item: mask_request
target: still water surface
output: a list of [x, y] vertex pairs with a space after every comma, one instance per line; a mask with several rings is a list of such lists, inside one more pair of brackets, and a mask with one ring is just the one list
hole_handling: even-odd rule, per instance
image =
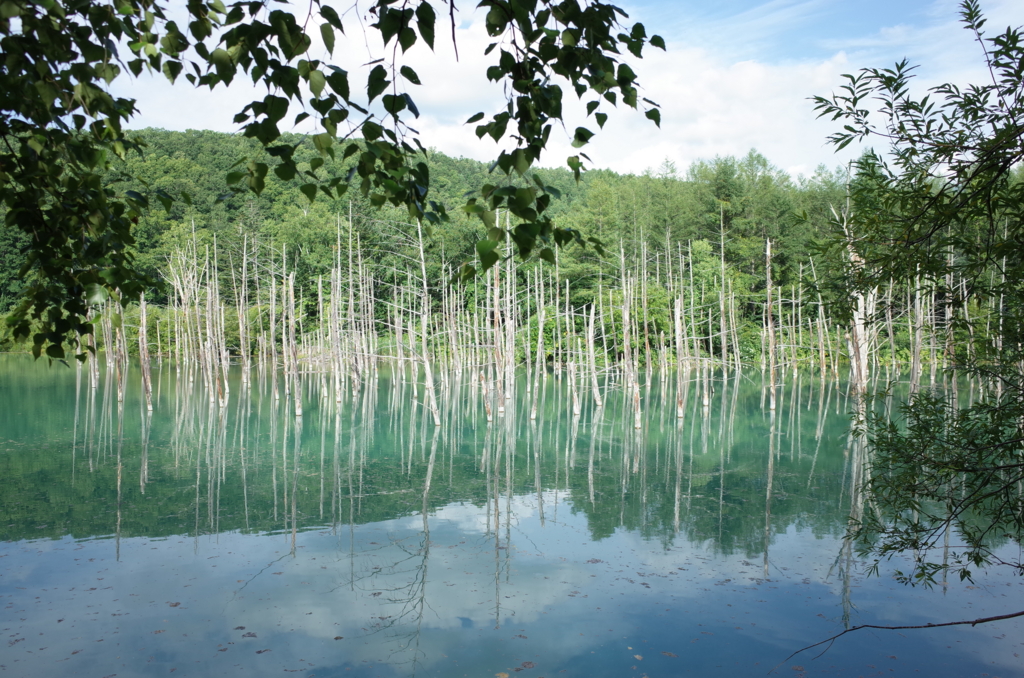
[[[87, 372], [0, 355], [0, 630], [0, 669], [11, 676], [446, 676], [547, 678], [765, 675], [792, 652], [858, 624], [916, 624], [1013, 612], [1024, 604], [1021, 581], [999, 573], [926, 591], [895, 584], [888, 569], [873, 577], [842, 542], [846, 521], [857, 506], [858, 451], [847, 436], [848, 404], [840, 386], [786, 374], [775, 419], [766, 413], [760, 372], [714, 376], [707, 391], [694, 379], [677, 395], [674, 375], [642, 387], [642, 429], [636, 430], [621, 389], [610, 384], [607, 406], [596, 410], [587, 400], [575, 418], [566, 384], [553, 375], [544, 382], [537, 419], [531, 421], [524, 377], [504, 413], [488, 423], [477, 383], [467, 376], [445, 382], [441, 395], [443, 426], [434, 427], [414, 386], [388, 373], [339, 402], [321, 396], [320, 376], [307, 377], [304, 416], [297, 420], [264, 382], [247, 391], [237, 380], [223, 410], [166, 365], [155, 373], [155, 412], [147, 414], [133, 373], [123, 404], [106, 374], [91, 389]], [[922, 631], [858, 631], [839, 640], [823, 654], [805, 652], [778, 666], [776, 676], [1024, 676], [1022, 623], [1005, 623]]]

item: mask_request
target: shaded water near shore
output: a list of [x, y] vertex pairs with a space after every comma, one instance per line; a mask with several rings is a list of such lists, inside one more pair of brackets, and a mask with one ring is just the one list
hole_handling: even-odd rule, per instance
[[[714, 375], [705, 389], [695, 377], [677, 394], [675, 375], [643, 385], [640, 430], [620, 386], [609, 385], [606, 407], [596, 409], [585, 396], [580, 416], [574, 416], [567, 384], [553, 375], [542, 383], [536, 420], [531, 420], [524, 376], [502, 413], [487, 422], [478, 383], [468, 375], [444, 381], [439, 395], [442, 425], [435, 428], [415, 385], [385, 373], [342, 401], [321, 397], [321, 377], [306, 376], [304, 416], [296, 420], [264, 381], [247, 390], [234, 380], [228, 407], [221, 408], [167, 365], [154, 370], [154, 412], [148, 415], [132, 374], [123, 403], [104, 374], [94, 390], [85, 372], [0, 355], [0, 625], [4, 640], [0, 670], [19, 676], [119, 676], [214, 675], [567, 677], [762, 676], [793, 652], [859, 623], [899, 625], [982, 617], [1021, 609], [1024, 593], [1019, 579], [995, 572], [972, 583], [953, 582], [929, 591], [895, 584], [886, 565], [873, 578], [841, 541], [850, 514], [858, 508], [855, 485], [862, 459], [847, 435], [848, 405], [840, 385], [787, 374], [774, 418], [766, 410], [760, 372]], [[864, 630], [845, 636], [827, 650], [800, 654], [778, 667], [777, 675], [1023, 675], [1022, 623], [897, 632]]]

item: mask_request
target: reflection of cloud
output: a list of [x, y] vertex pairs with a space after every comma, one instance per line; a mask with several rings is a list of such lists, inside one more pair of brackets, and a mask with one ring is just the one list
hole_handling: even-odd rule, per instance
[[[610, 661], [609, 646], [623, 650], [632, 637], [651, 641], [653, 652], [671, 651], [682, 656], [682, 645], [714, 636], [737, 662], [768, 662], [840, 630], [842, 578], [827, 575], [841, 544], [833, 537], [818, 538], [792, 525], [771, 539], [769, 581], [763, 581], [762, 564], [677, 537], [669, 547], [621, 528], [599, 543], [589, 540], [585, 514], [572, 512], [566, 493], [543, 492], [544, 524], [536, 494], [501, 496], [497, 535], [483, 508], [463, 503], [442, 506], [429, 515], [429, 552], [420, 516], [299, 534], [294, 555], [290, 551], [290, 535], [219, 534], [208, 538], [122, 539], [117, 562], [114, 540], [5, 543], [2, 578], [9, 640], [27, 639], [7, 649], [3, 663], [20, 675], [49, 676], [76, 674], [167, 675], [172, 667], [185, 674], [199, 662], [204, 676], [233, 671], [239, 663], [254, 677], [290, 671], [374, 665], [381, 675], [408, 675], [410, 661], [444, 675], [455, 668], [470, 675], [490, 675], [539, 657], [550, 672], [586, 661]], [[993, 613], [1021, 586], [1018, 580], [996, 576], [984, 583], [992, 593], [954, 584], [945, 592], [904, 589], [884, 577], [865, 579], [859, 571], [852, 581], [855, 623], [909, 623]], [[1012, 672], [1014, 644], [992, 637], [1019, 627], [1011, 623], [997, 633], [985, 628], [954, 630], [965, 648], [943, 655], [971, 666], [993, 663]], [[830, 650], [838, 663], [887, 653], [886, 644], [898, 643], [911, 662], [926, 662], [928, 644], [944, 642], [944, 635], [850, 641]], [[694, 661], [707, 660], [695, 650]]]
[[[493, 516], [490, 520], [482, 508], [471, 504], [461, 502], [436, 508], [430, 515], [430, 523], [432, 527], [442, 523], [450, 523], [452, 527], [463, 533], [484, 534], [493, 529]], [[499, 508], [502, 515], [508, 512], [516, 523], [539, 517], [540, 508], [536, 493], [528, 495], [516, 495], [509, 501], [507, 497], [502, 497]], [[564, 501], [566, 493], [547, 489], [540, 494], [545, 505], [553, 505], [560, 496]], [[414, 530], [422, 528], [422, 516], [411, 516], [401, 521], [403, 528]]]

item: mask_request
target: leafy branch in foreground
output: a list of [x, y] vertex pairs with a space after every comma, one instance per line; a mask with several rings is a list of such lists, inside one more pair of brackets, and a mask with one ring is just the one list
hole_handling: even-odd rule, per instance
[[[1024, 477], [1024, 432], [1021, 427], [1021, 408], [1010, 398], [997, 398], [959, 409], [946, 394], [926, 390], [914, 395], [909, 402], [901, 406], [902, 420], [893, 418], [887, 411], [869, 414], [866, 426], [875, 455], [866, 488], [876, 511], [867, 511], [855, 534], [861, 552], [885, 559], [901, 553], [913, 553], [913, 570], [908, 573], [897, 572], [897, 578], [906, 583], [932, 585], [936, 577], [951, 571], [963, 579], [971, 579], [971, 568], [983, 566], [994, 560], [994, 548], [1008, 540], [1024, 540], [1024, 498], [1020, 490]], [[1011, 562], [997, 561], [1024, 573], [1024, 565], [1019, 558]], [[938, 550], [945, 552], [941, 562], [934, 560]]]
[[[871, 265], [864, 267], [860, 285], [886, 283], [891, 278], [947, 282], [948, 273], [955, 272], [957, 286], [966, 281], [966, 291], [947, 286], [947, 291], [963, 300], [964, 294], [994, 296], [1007, 292], [1020, 296], [1024, 271], [1019, 242], [1024, 205], [1024, 183], [1014, 179], [1013, 171], [1024, 159], [1024, 50], [1020, 28], [1010, 28], [994, 38], [984, 38], [984, 20], [976, 0], [961, 3], [961, 21], [977, 40], [992, 78], [990, 83], [960, 87], [951, 83], [935, 86], [919, 99], [912, 94], [915, 67], [903, 61], [887, 69], [869, 68], [846, 76], [846, 83], [831, 97], [813, 97], [819, 115], [842, 123], [843, 129], [828, 138], [839, 150], [854, 142], [884, 142], [885, 153], [870, 150], [854, 166], [857, 176], [851, 187], [855, 204], [872, 207], [858, 213], [859, 234]], [[990, 276], [994, 267], [1004, 275]]]
[[951, 395], [918, 390], [897, 412], [878, 412], [867, 419], [863, 429], [876, 455], [866, 476], [866, 515], [852, 531], [863, 553], [882, 558], [912, 552], [913, 570], [901, 577], [905, 582], [929, 584], [951, 571], [969, 579], [971, 569], [998, 562], [1023, 571], [1021, 561], [1003, 563], [995, 550], [1008, 539], [1020, 543], [1024, 537], [1024, 429], [1024, 246], [1024, 182], [1016, 169], [1024, 158], [1024, 44], [1020, 28], [1009, 28], [994, 38], [984, 36], [985, 21], [975, 0], [961, 2], [961, 22], [979, 44], [992, 82], [960, 88], [954, 84], [939, 85], [918, 98], [913, 93], [913, 68], [904, 61], [889, 69], [866, 69], [846, 77], [846, 84], [832, 97], [815, 97], [817, 111], [844, 125], [830, 140], [841, 148], [855, 141], [878, 139], [887, 145], [885, 153], [869, 152], [855, 165], [856, 178], [851, 183], [852, 215], [850, 232], [830, 245], [839, 251], [853, 239], [864, 264], [834, 282], [852, 296], [889, 282], [932, 294], [943, 326], [939, 340], [956, 389], [956, 376], [966, 374], [979, 379], [986, 391], [979, 402], [965, 407]]
[[[34, 353], [62, 359], [77, 335], [91, 333], [90, 308], [112, 295], [128, 301], [153, 282], [138, 272], [132, 255], [134, 225], [154, 200], [168, 210], [176, 197], [161, 191], [120, 193], [102, 180], [115, 161], [143, 149], [144, 140], [127, 138], [123, 125], [137, 112], [135, 99], [113, 97], [109, 88], [118, 79], [148, 71], [162, 73], [172, 84], [183, 77], [194, 87], [214, 89], [244, 74], [268, 93], [247, 105], [233, 118], [244, 136], [258, 140], [266, 152], [261, 157], [243, 158], [225, 180], [236, 191], [263, 192], [269, 172], [296, 185], [308, 199], [341, 197], [353, 182], [374, 206], [404, 206], [412, 220], [435, 224], [448, 220], [445, 207], [431, 199], [427, 152], [410, 122], [421, 114], [410, 92], [422, 83], [406, 54], [420, 41], [433, 50], [438, 14], [451, 16], [454, 37], [454, 0], [440, 13], [437, 0], [374, 0], [364, 10], [377, 19], [366, 28], [379, 34], [385, 55], [362, 65], [336, 65], [330, 59], [348, 24], [362, 23], [358, 2], [341, 14], [326, 2], [311, 0], [303, 17], [267, 0], [226, 4], [220, 0], [191, 0], [173, 12], [160, 0], [12, 0], [0, 3], [0, 198], [6, 227], [20, 229], [30, 237], [21, 274], [28, 281], [26, 293], [8, 320], [16, 337], [31, 337]], [[541, 245], [540, 258], [554, 260], [550, 246], [584, 240], [578, 231], [556, 228], [546, 210], [558, 192], [533, 171], [555, 127], [564, 125], [563, 86], [579, 97], [593, 96], [586, 110], [602, 128], [610, 105], [644, 106], [647, 118], [660, 125], [659, 106], [639, 96], [635, 72], [621, 60], [621, 48], [640, 59], [644, 46], [666, 47], [659, 36], [649, 36], [641, 23], [622, 27], [623, 10], [596, 0], [481, 0], [494, 61], [486, 77], [505, 86], [506, 107], [476, 128], [478, 136], [513, 142], [492, 165], [505, 179], [482, 187], [462, 208], [481, 217], [488, 231], [478, 250], [484, 270], [498, 261], [493, 244], [511, 238], [524, 258]], [[281, 126], [309, 119], [322, 131], [310, 137], [319, 157], [300, 166], [296, 143], [282, 141]], [[576, 126], [572, 145], [582, 148], [594, 135], [593, 130]], [[496, 209], [504, 208], [517, 222], [506, 230], [493, 218]], [[345, 172], [329, 175], [327, 159], [348, 161]], [[586, 156], [578, 154], [566, 160], [578, 178]]]

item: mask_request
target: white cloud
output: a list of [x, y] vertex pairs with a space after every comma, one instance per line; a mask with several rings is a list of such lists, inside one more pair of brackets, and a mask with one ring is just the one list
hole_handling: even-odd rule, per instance
[[810, 173], [818, 163], [835, 164], [839, 162], [824, 142], [831, 126], [816, 119], [809, 97], [812, 93], [826, 93], [847, 66], [843, 54], [823, 63], [774, 65], [756, 61], [726, 62], [700, 48], [648, 55], [639, 71], [647, 95], [662, 105], [662, 127], [660, 131], [640, 115], [621, 110], [587, 152], [596, 164], [620, 171], [640, 172], [668, 158], [683, 167], [698, 159], [722, 155], [742, 155], [755, 147], [775, 164], [794, 173]]
[[[773, 33], [828, 20], [829, 6], [821, 1], [774, 0], [733, 14], [684, 24], [669, 4], [629, 9], [632, 17], [665, 34], [669, 52], [648, 48], [644, 60], [633, 63], [646, 96], [662, 105], [662, 127], [660, 131], [642, 114], [621, 106], [612, 112], [604, 130], [584, 149], [594, 166], [635, 173], [658, 166], [667, 157], [683, 168], [695, 160], [720, 155], [742, 155], [754, 147], [778, 166], [794, 174], [810, 174], [819, 163], [833, 167], [855, 157], [860, 150], [852, 147], [837, 155], [825, 141], [828, 134], [838, 129], [838, 124], [816, 118], [809, 96], [828, 94], [842, 84], [841, 74], [866, 66], [885, 67], [904, 57], [922, 65], [917, 82], [921, 88], [947, 81], [966, 83], [987, 77], [977, 43], [958, 21], [955, 1], [941, 0], [932, 4], [919, 23], [880, 24], [875, 31], [850, 38], [818, 41], [821, 55], [795, 59], [752, 58], [752, 52]], [[403, 60], [417, 70], [424, 86], [407, 86], [422, 115], [410, 124], [421, 133], [421, 142], [452, 155], [490, 161], [500, 149], [491, 139], [478, 139], [465, 120], [476, 112], [495, 113], [505, 104], [501, 87], [486, 80], [483, 72], [496, 56], [481, 56], [490, 40], [483, 28], [483, 14], [463, 15], [457, 32], [458, 62], [443, 17], [439, 19], [435, 54], [418, 45]], [[144, 77], [122, 92], [138, 98], [141, 112], [132, 125], [177, 129], [196, 128], [237, 131], [230, 119], [251, 99], [262, 96], [261, 90], [239, 80], [229, 90], [195, 91], [183, 82], [172, 89], [157, 78]], [[564, 166], [565, 157], [576, 153], [569, 144], [571, 132], [578, 124], [596, 130], [595, 120], [584, 116], [583, 104], [568, 90], [566, 96], [566, 130], [556, 129], [542, 166]], [[333, 61], [349, 67], [353, 92], [360, 88], [370, 67], [363, 65], [379, 51], [359, 38], [339, 42]], [[1024, 4], [1014, 0], [985, 3], [990, 36], [1006, 25], [1024, 23]], [[309, 122], [294, 131], [310, 131]]]

